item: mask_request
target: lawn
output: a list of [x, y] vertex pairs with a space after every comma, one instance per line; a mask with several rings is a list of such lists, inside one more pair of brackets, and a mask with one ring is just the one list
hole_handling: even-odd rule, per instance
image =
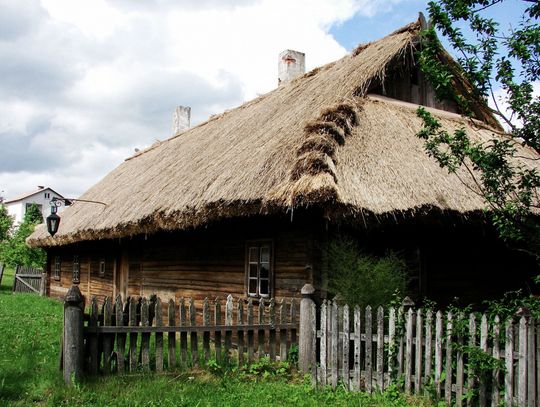
[[0, 405], [21, 405], [35, 404], [57, 406], [103, 406], [107, 405], [124, 406], [302, 406], [332, 405], [337, 406], [429, 406], [428, 402], [417, 399], [409, 400], [394, 391], [371, 396], [355, 393], [348, 393], [342, 390], [314, 390], [307, 381], [300, 377], [288, 381], [282, 378], [255, 381], [242, 378], [232, 373], [216, 375], [206, 370], [179, 371], [161, 375], [128, 375], [88, 380], [71, 388], [64, 386], [59, 369], [59, 353], [62, 324], [62, 304], [56, 301], [31, 294], [12, 294], [13, 270], [7, 270], [0, 288]]

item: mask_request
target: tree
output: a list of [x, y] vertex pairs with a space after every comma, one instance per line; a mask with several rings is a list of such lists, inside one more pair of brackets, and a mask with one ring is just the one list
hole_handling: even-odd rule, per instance
[[[529, 147], [540, 153], [540, 98], [534, 95], [533, 88], [540, 76], [540, 5], [537, 1], [523, 0], [524, 12], [514, 27], [505, 27], [487, 16], [487, 12], [503, 5], [507, 0], [441, 0], [429, 2], [429, 19], [433, 26], [423, 32], [423, 42], [419, 57], [420, 68], [433, 85], [438, 99], [450, 99], [455, 101], [464, 115], [473, 116], [471, 102], [487, 104], [488, 98], [492, 103], [491, 110], [507, 130], [508, 136], [495, 137], [491, 142], [482, 144], [471, 139], [463, 128], [451, 133], [443, 129], [438, 120], [424, 109], [419, 108], [417, 113], [423, 120], [423, 128], [417, 135], [424, 139], [427, 153], [451, 173], [463, 168], [469, 171], [475, 181], [475, 189], [485, 200], [495, 226], [503, 238], [510, 242], [519, 242], [520, 246], [540, 259], [540, 223], [530, 216], [531, 212], [540, 208], [540, 198], [537, 191], [540, 186], [540, 174], [531, 166], [527, 165], [525, 157], [518, 157], [517, 143]], [[457, 54], [458, 71], [439, 56], [444, 54], [435, 30], [440, 32]], [[462, 74], [471, 85], [466, 94], [458, 94], [456, 84]], [[523, 164], [516, 166], [514, 158], [519, 158]]]
[[0, 204], [0, 243], [4, 241], [9, 238], [9, 235], [13, 225], [13, 218], [8, 214], [7, 209], [3, 204]]
[[36, 225], [43, 222], [43, 218], [38, 205], [32, 204], [27, 210], [22, 222], [13, 234], [13, 236], [5, 241], [0, 243], [0, 257], [3, 262], [11, 266], [21, 265], [39, 268], [43, 268], [46, 262], [46, 254], [42, 249], [29, 247], [26, 243], [26, 238], [33, 232]]

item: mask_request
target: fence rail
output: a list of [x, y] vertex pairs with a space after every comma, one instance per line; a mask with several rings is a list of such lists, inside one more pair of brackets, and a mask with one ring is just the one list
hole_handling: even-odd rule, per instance
[[46, 291], [46, 287], [47, 277], [43, 270], [25, 266], [18, 265], [15, 272], [13, 288], [13, 292], [25, 292], [36, 293], [41, 295], [45, 295]]
[[378, 309], [373, 311], [369, 306], [363, 310], [340, 305], [336, 302], [324, 302], [319, 309], [318, 330], [314, 324], [312, 334], [315, 339], [312, 372], [314, 383], [336, 387], [339, 383], [349, 390], [366, 391], [383, 390], [393, 383], [402, 382], [405, 392], [419, 395], [432, 392], [441, 399], [452, 405], [498, 406], [501, 401], [508, 406], [537, 406], [540, 401], [540, 322], [524, 315], [518, 321], [502, 321], [497, 317], [489, 319], [487, 315], [442, 313], [429, 310]]
[[[249, 364], [264, 356], [273, 361], [287, 359], [291, 346], [297, 343], [297, 305], [295, 301], [275, 303], [274, 299], [266, 302], [262, 298], [256, 305], [252, 299], [235, 299], [229, 295], [225, 302], [217, 297], [213, 302], [207, 299], [197, 307], [193, 299], [170, 300], [164, 304], [158, 297], [144, 298], [130, 298], [124, 302], [119, 296], [114, 303], [107, 297], [100, 308], [96, 297], [91, 300], [90, 313], [84, 316], [82, 356], [85, 371], [91, 375], [131, 372], [142, 370], [162, 372], [165, 368], [172, 369], [203, 364], [213, 358], [218, 362], [235, 362], [239, 365]], [[71, 320], [66, 317], [66, 324], [71, 324]], [[64, 336], [64, 341], [71, 339]]]

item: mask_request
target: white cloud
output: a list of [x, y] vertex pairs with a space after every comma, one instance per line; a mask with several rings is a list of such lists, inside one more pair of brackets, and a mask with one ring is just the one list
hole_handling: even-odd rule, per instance
[[20, 0], [16, 1], [0, 0], [0, 41], [0, 76], [0, 145], [4, 145], [0, 158], [0, 189], [8, 197], [44, 184], [70, 196], [78, 196], [133, 152], [134, 147], [141, 148], [170, 135], [173, 108], [180, 104], [192, 106], [194, 122], [200, 122], [210, 115], [235, 106], [275, 87], [277, 80], [277, 54], [288, 47], [306, 52], [306, 68], [310, 69], [341, 57], [346, 51], [329, 33], [329, 28], [358, 14], [371, 16], [399, 1], [345, 0], [150, 0], [136, 2], [125, 0]]

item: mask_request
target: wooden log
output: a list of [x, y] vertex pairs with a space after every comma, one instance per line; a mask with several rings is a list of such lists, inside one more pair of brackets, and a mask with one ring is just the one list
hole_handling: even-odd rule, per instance
[[435, 345], [434, 376], [435, 391], [436, 393], [437, 399], [441, 399], [441, 387], [442, 365], [442, 353], [443, 331], [443, 319], [441, 311], [436, 312], [435, 325]]
[[[488, 343], [487, 345], [488, 337], [488, 323], [486, 314], [483, 314], [481, 318], [480, 327], [480, 349], [487, 354], [488, 350]], [[485, 407], [487, 399], [486, 390], [487, 388], [485, 380], [480, 380], [479, 387], [479, 398], [478, 402], [480, 407]], [[493, 391], [498, 391], [496, 386], [493, 386]], [[471, 389], [469, 387], [469, 392]]]
[[258, 331], [258, 358], [265, 357], [265, 331], [262, 326], [265, 322], [264, 313], [265, 315], [265, 301], [262, 297], [259, 302], [258, 313], [258, 322], [261, 327]]
[[[163, 372], [163, 333], [157, 332], [155, 335], [155, 344], [156, 366], [156, 371], [159, 373]], [[158, 297], [155, 303], [154, 320], [153, 322], [156, 327], [163, 327], [162, 304], [161, 299]]]
[[64, 345], [63, 352], [63, 374], [64, 382], [69, 386], [81, 379], [83, 371], [84, 359], [84, 298], [78, 287], [74, 285], [69, 290], [65, 298], [64, 307], [64, 324], [63, 341]]
[[[349, 312], [349, 308], [346, 303], [343, 307], [343, 326], [342, 349], [342, 360], [341, 379], [346, 390], [350, 390], [350, 382], [349, 359], [350, 330]], [[301, 333], [300, 337], [303, 335]]]
[[[205, 360], [207, 363], [210, 359], [210, 331], [204, 331], [203, 334], [203, 351]], [[203, 326], [210, 326], [210, 315], [209, 300], [206, 296], [203, 302]]]
[[321, 306], [320, 325], [321, 338], [320, 339], [320, 381], [323, 386], [326, 386], [327, 382], [327, 355], [328, 339], [327, 337], [328, 331], [327, 310], [328, 306], [326, 300], [324, 300]]
[[448, 312], [447, 317], [446, 335], [445, 348], [445, 375], [445, 399], [448, 405], [450, 405], [452, 400], [452, 378], [453, 374], [452, 363], [452, 342], [453, 320], [453, 316], [452, 312]]
[[[130, 342], [129, 345], [129, 362], [130, 372], [134, 372], [137, 368], [137, 333], [131, 333], [129, 337]], [[137, 302], [135, 298], [131, 296], [129, 303], [129, 326], [133, 327], [138, 325], [137, 320]]]
[[384, 392], [384, 311], [381, 305], [380, 307], [379, 305], [377, 313], [377, 353], [376, 357], [377, 381], [377, 386], [379, 391]]
[[[117, 348], [116, 355], [118, 372], [122, 374], [125, 372], [125, 355], [126, 335], [122, 333], [117, 333]], [[116, 326], [120, 327], [124, 325], [124, 318], [122, 298], [119, 294], [116, 298], [115, 306], [116, 312]]]
[[[492, 355], [498, 362], [500, 359], [500, 319], [497, 314], [494, 319], [493, 328], [493, 344]], [[499, 395], [499, 390], [500, 372], [498, 368], [493, 370], [492, 375], [491, 407], [498, 407], [500, 398]]]
[[331, 349], [331, 357], [330, 361], [331, 375], [331, 384], [333, 389], [337, 388], [338, 378], [338, 343], [339, 337], [338, 324], [339, 308], [338, 303], [334, 300], [332, 304], [331, 327], [331, 341], [330, 345]]
[[513, 350], [514, 344], [513, 325], [512, 321], [507, 321], [505, 328], [505, 394], [505, 406], [513, 406]]
[[[190, 341], [191, 361], [191, 365], [193, 366], [197, 365], [199, 356], [198, 351], [198, 336], [197, 331], [193, 330], [190, 334]], [[195, 328], [196, 324], [196, 310], [195, 303], [193, 298], [191, 298], [189, 307], [190, 319], [190, 326]]]
[[[254, 330], [248, 330], [247, 333], [248, 358], [248, 364], [252, 364], [254, 360]], [[248, 298], [247, 315], [247, 325], [253, 325], [254, 321], [254, 317], [253, 302], [252, 298]]]
[[[245, 349], [244, 338], [244, 330], [238, 330], [238, 344], [237, 348], [238, 362], [238, 366], [240, 367], [244, 365], [244, 353]], [[237, 302], [237, 325], [240, 326], [244, 325], [244, 311], [243, 300], [239, 298]]]
[[[463, 403], [464, 381], [464, 357], [462, 348], [464, 339], [460, 331], [457, 338], [456, 366], [456, 399], [455, 404], [457, 407], [461, 407]], [[464, 318], [463, 314], [458, 314], [458, 320], [463, 322]]]
[[365, 310], [365, 380], [366, 392], [371, 393], [372, 391], [372, 359], [373, 355], [372, 348], [372, 334], [373, 330], [372, 319], [372, 311], [371, 306], [368, 305]]
[[387, 363], [388, 369], [389, 383], [394, 379], [394, 375], [396, 371], [396, 359], [397, 355], [396, 340], [396, 312], [395, 308], [391, 307], [389, 311], [389, 322], [388, 345], [388, 358]]
[[[150, 333], [143, 333], [141, 336], [141, 359], [143, 371], [147, 372], [150, 371]], [[144, 296], [141, 300], [141, 326], [146, 327], [150, 326], [149, 319], [149, 307], [147, 299]]]
[[[188, 347], [187, 332], [181, 332], [180, 335], [180, 360], [183, 366], [188, 366]], [[187, 310], [184, 297], [181, 297], [179, 303], [179, 308], [180, 326], [187, 326]]]
[[[98, 338], [97, 334], [90, 334], [89, 336], [90, 370], [90, 374], [97, 375], [99, 368]], [[97, 298], [94, 296], [91, 301], [91, 305], [89, 326], [92, 327], [98, 326], [99, 317], [98, 314], [98, 307]]]
[[[222, 359], [222, 349], [221, 332], [220, 330], [216, 330], [214, 335], [216, 360], [219, 364]], [[214, 317], [214, 321], [215, 325], [221, 325], [222, 318], [221, 311], [221, 301], [219, 297], [214, 300], [214, 310], [215, 308]]]
[[[313, 325], [312, 327], [313, 319], [313, 315], [311, 315], [314, 303], [312, 297], [315, 292], [315, 288], [310, 284], [305, 284], [301, 290], [302, 299], [300, 305], [300, 331], [299, 354], [299, 368], [301, 372], [305, 374], [311, 371], [312, 367], [311, 364], [313, 360], [313, 353], [316, 352], [316, 348], [313, 348]], [[285, 340], [284, 336], [281, 340]]]
[[422, 377], [422, 358], [423, 354], [422, 350], [423, 336], [423, 320], [422, 309], [418, 309], [416, 313], [416, 330], [415, 353], [415, 376], [414, 385], [416, 395], [421, 395]]
[[432, 358], [433, 350], [433, 346], [432, 327], [433, 319], [432, 310], [428, 309], [426, 313], [425, 322], [425, 333], [424, 372], [424, 384], [427, 384], [431, 378], [432, 366], [433, 361]]
[[[472, 407], [473, 403], [473, 393], [476, 388], [475, 377], [475, 372], [473, 368], [472, 364], [469, 364], [467, 374], [467, 392], [469, 395], [467, 398], [467, 406]], [[476, 338], [476, 319], [475, 315], [471, 313], [469, 317], [469, 347], [473, 348], [477, 347]]]
[[[113, 345], [114, 335], [109, 334], [105, 334], [103, 337], [103, 373], [107, 376], [111, 371], [111, 360]], [[111, 303], [109, 297], [106, 297], [104, 301], [102, 309], [103, 319], [102, 326], [112, 326], [112, 310]]]
[[405, 369], [405, 391], [408, 395], [411, 393], [412, 369], [412, 346], [413, 338], [414, 316], [412, 308], [407, 311], [406, 318], [406, 330], [405, 334], [406, 338], [405, 343]]
[[[528, 319], [527, 334], [527, 376], [528, 380], [527, 387], [527, 401], [529, 407], [535, 407], [537, 402], [536, 397], [536, 393], [535, 388], [536, 384], [535, 373], [535, 355], [536, 351], [535, 346], [535, 324], [533, 318], [529, 317]], [[540, 363], [540, 360], [537, 362]]]
[[[276, 353], [275, 349], [276, 345], [276, 330], [271, 326], [274, 326], [276, 321], [275, 318], [275, 299], [271, 297], [269, 308], [269, 323], [271, 327], [269, 330], [269, 344], [268, 342], [269, 350], [269, 357], [272, 362], [275, 362], [276, 358]], [[311, 338], [309, 338], [309, 339], [311, 343]], [[311, 331], [311, 329], [308, 330]]]
[[518, 406], [527, 406], [527, 382], [528, 384], [527, 375], [527, 345], [528, 333], [527, 335], [528, 322], [525, 316], [521, 316], [519, 323], [519, 348], [518, 371]]
[[[287, 347], [287, 330], [281, 328], [279, 333], [280, 339], [280, 361], [286, 361], [288, 352]], [[280, 324], [285, 323], [286, 319], [286, 311], [284, 299], [282, 299], [280, 303], [279, 310], [279, 318]]]
[[[168, 368], [171, 370], [176, 368], [176, 334], [172, 332], [168, 334]], [[168, 303], [168, 325], [172, 326], [176, 325], [176, 307], [173, 299], [170, 299]]]

